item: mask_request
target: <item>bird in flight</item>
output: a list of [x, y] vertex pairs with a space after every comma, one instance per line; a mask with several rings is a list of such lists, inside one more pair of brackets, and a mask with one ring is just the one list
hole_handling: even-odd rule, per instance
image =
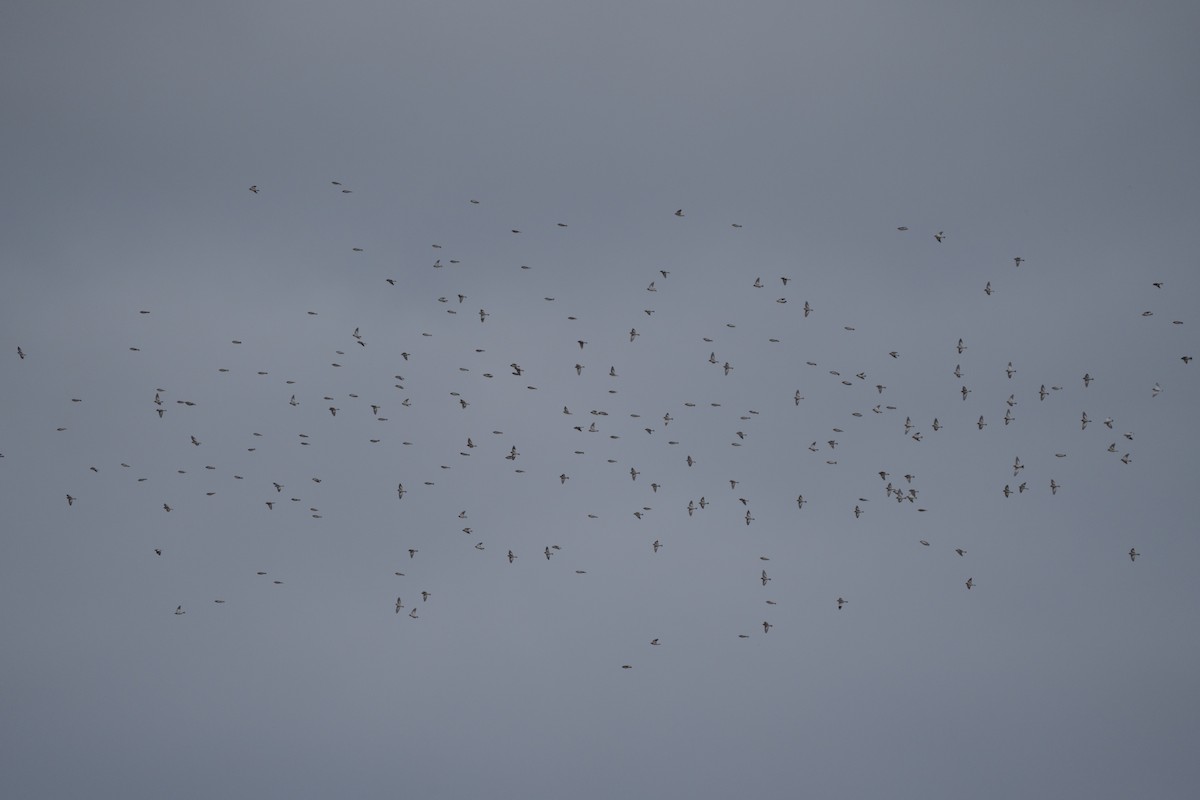
[[965, 584], [969, 591], [973, 586], [974, 584], [973, 577], [969, 577]]
[[1131, 561], [1135, 561], [1140, 554], [1133, 548], [1131, 548], [1128, 554], [1131, 560]]
[[257, 185], [253, 185], [249, 187], [249, 191], [256, 194], [259, 193], [259, 189]]

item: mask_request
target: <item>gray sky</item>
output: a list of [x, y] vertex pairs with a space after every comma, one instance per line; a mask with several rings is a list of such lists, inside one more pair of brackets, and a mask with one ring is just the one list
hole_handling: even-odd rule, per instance
[[1192, 797], [1199, 726], [1195, 482], [1197, 357], [1200, 10], [1193, 4], [752, 3], [8, 3], [0, 19], [0, 95], [5, 113], [0, 220], [0, 639], [0, 791], [12, 797], [828, 797]]

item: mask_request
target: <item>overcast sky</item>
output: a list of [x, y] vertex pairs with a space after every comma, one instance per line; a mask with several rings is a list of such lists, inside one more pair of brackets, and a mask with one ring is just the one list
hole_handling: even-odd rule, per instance
[[17, 3], [0, 11], [0, 345], [0, 793], [8, 797], [827, 798], [1194, 797], [1200, 732], [1196, 482], [1199, 324], [1200, 8], [1195, 3], [651, 2]]

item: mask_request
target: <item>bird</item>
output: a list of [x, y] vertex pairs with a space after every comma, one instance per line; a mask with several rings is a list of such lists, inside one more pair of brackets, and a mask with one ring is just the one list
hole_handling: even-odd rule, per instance
[[965, 555], [965, 550], [956, 547], [955, 552], [961, 557]]
[[249, 191], [256, 194], [259, 193], [259, 189], [257, 185], [253, 185], [249, 187]]
[[660, 645], [660, 641], [659, 638], [655, 638], [650, 641], [650, 644], [656, 646]]
[[681, 217], [685, 216], [683, 210], [679, 209], [674, 212], [674, 216]]
[[844, 605], [848, 602], [843, 598], [839, 596], [836, 602], [838, 610], [841, 610]]
[[1128, 555], [1129, 555], [1131, 561], [1135, 561], [1140, 554], [1134, 548], [1130, 548]]
[[186, 613], [182, 608], [182, 605], [178, 605], [174, 613], [176, 615], [182, 615]]
[[401, 613], [400, 612], [403, 607], [403, 605], [401, 597], [397, 597], [395, 604], [395, 614]]
[[65, 496], [69, 506], [72, 506], [76, 498], [72, 496], [69, 493]]
[[510, 548], [507, 553], [507, 557], [510, 563], [511, 564], [517, 557]]
[[26, 355], [21, 346], [17, 346], [17, 353], [20, 360], [24, 360]]
[[662, 547], [661, 541], [657, 539], [652, 543], [652, 548], [655, 553]]
[[761, 581], [763, 586], [767, 585], [768, 581], [772, 580], [767, 574], [765, 570], [762, 570], [761, 575]]
[[1024, 262], [1026, 260], [1021, 257], [1014, 257], [1014, 265], [1019, 268], [1020, 264]]
[[973, 577], [969, 577], [965, 583], [965, 584], [969, 591], [973, 586], [974, 584]]
[[934, 234], [934, 239], [935, 238], [937, 242], [941, 243], [946, 237], [943, 231], [939, 231]]

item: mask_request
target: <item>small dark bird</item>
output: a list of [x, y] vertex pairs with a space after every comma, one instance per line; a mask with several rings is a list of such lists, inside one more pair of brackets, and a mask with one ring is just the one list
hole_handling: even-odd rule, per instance
[[249, 191], [256, 194], [259, 193], [259, 189], [257, 185], [251, 185], [253, 186], [249, 187]]

